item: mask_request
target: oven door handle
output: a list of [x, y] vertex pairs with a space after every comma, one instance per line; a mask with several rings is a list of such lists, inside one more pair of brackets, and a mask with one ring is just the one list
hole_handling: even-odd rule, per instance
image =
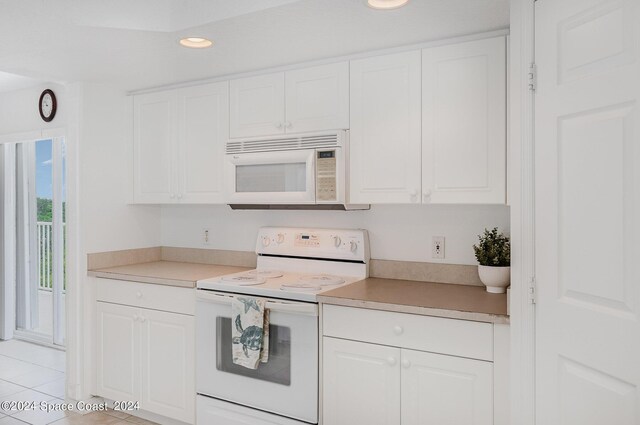
[[[264, 307], [274, 312], [278, 312], [303, 315], [318, 316], [318, 305], [311, 303], [303, 303], [282, 301], [265, 298], [267, 301]], [[234, 297], [233, 295], [225, 295], [211, 292], [204, 290], [196, 290], [196, 297], [198, 301], [212, 302], [213, 303], [228, 305], [230, 306]]]

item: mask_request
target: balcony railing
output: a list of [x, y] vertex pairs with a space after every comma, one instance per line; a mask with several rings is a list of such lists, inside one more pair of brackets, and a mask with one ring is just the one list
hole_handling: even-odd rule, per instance
[[[38, 274], [39, 290], [52, 290], [53, 278], [53, 264], [54, 264], [52, 252], [53, 247], [52, 238], [52, 222], [37, 222], [37, 236], [38, 240], [37, 244], [38, 248]], [[66, 273], [64, 273], [65, 281], [63, 284], [63, 291], [66, 287]], [[63, 230], [65, 225], [63, 222]]]

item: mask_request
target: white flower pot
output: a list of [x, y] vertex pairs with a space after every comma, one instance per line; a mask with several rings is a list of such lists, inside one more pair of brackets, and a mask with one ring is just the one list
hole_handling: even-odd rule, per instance
[[487, 292], [492, 293], [505, 293], [510, 283], [510, 267], [501, 267], [485, 266], [479, 265], [478, 268], [479, 278], [486, 287]]

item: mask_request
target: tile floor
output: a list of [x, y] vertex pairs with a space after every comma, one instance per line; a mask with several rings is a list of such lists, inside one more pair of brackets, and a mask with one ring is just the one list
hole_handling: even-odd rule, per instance
[[[64, 378], [65, 368], [65, 352], [16, 340], [0, 341], [0, 406], [7, 401], [45, 403], [50, 405], [64, 402], [65, 384]], [[149, 425], [154, 423], [123, 413], [110, 410], [105, 412], [96, 412], [84, 415], [71, 412], [47, 412], [37, 408], [33, 410], [0, 410], [0, 425], [46, 425], [50, 424], [61, 425], [87, 425], [91, 424], [118, 425], [129, 425], [134, 424]]]

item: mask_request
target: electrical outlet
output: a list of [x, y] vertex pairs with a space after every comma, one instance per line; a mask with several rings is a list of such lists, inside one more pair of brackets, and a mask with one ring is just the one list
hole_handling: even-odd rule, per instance
[[437, 259], [445, 259], [445, 236], [434, 236], [432, 239], [432, 258]]
[[209, 229], [207, 228], [203, 228], [202, 233], [202, 241], [203, 245], [210, 245], [211, 237], [211, 233]]

